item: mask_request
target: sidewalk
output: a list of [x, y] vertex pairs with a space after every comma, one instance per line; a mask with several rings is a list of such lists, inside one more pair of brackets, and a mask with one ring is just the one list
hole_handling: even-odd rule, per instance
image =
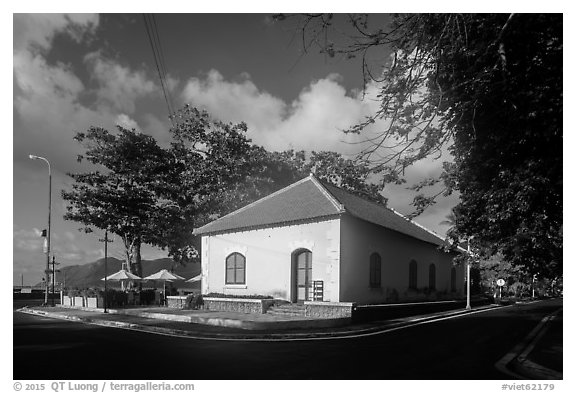
[[[462, 309], [368, 323], [352, 324], [350, 319], [326, 320], [265, 314], [251, 314], [197, 310], [184, 310], [155, 307], [113, 310], [106, 314], [100, 309], [81, 309], [65, 307], [25, 307], [17, 311], [102, 326], [121, 328], [144, 332], [207, 340], [282, 341], [340, 338], [377, 333], [413, 324], [495, 308], [500, 306], [486, 305], [467, 311]], [[520, 379], [562, 379], [563, 367], [563, 328], [561, 307], [556, 313], [543, 319], [524, 341], [508, 354], [509, 358], [505, 363], [505, 367], [513, 371], [512, 375]]]

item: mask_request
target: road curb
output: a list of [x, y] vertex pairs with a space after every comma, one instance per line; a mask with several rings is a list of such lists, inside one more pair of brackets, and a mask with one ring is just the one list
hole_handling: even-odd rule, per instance
[[563, 379], [563, 374], [554, 370], [549, 369], [543, 366], [529, 360], [528, 357], [537, 343], [547, 331], [550, 323], [561, 310], [562, 312], [563, 306], [544, 317], [532, 331], [518, 344], [495, 364], [496, 368], [503, 373], [518, 379], [524, 379], [529, 378], [547, 380], [559, 380]]
[[[471, 313], [500, 308], [501, 306], [488, 305], [471, 310], [458, 310], [425, 317], [417, 316], [385, 325], [369, 327], [360, 327], [348, 330], [331, 332], [305, 332], [257, 333], [248, 334], [234, 333], [206, 333], [202, 332], [169, 328], [151, 325], [147, 325], [128, 322], [103, 320], [98, 318], [74, 316], [34, 309], [25, 307], [16, 311], [58, 319], [62, 319], [107, 327], [119, 328], [129, 330], [196, 339], [209, 340], [242, 341], [290, 341], [324, 339], [337, 339], [369, 334], [375, 334], [419, 324], [432, 322], [438, 319], [452, 318]], [[136, 317], [140, 316], [130, 315]]]

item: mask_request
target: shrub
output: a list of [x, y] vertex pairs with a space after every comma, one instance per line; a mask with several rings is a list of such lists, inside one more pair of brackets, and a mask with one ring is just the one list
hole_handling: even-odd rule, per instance
[[99, 295], [101, 291], [91, 288], [89, 289], [85, 289], [80, 291], [80, 295], [84, 297], [95, 297]]
[[198, 309], [204, 304], [203, 301], [202, 295], [198, 295], [196, 296], [193, 294], [189, 294], [186, 298], [185, 308], [197, 310]]
[[81, 296], [81, 291], [80, 291], [77, 289], [69, 289], [67, 292], [67, 296], [72, 297]]
[[155, 297], [155, 291], [152, 289], [148, 289], [146, 290], [142, 290], [140, 293], [140, 303], [143, 305], [149, 305], [154, 303]]

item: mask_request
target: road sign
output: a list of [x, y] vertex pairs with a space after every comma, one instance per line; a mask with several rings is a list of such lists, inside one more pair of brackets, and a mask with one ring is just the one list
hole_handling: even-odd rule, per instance
[[505, 285], [505, 280], [503, 279], [499, 279], [496, 281], [497, 285], [501, 287]]

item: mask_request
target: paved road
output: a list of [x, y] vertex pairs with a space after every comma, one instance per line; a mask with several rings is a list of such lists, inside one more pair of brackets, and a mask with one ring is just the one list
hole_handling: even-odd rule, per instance
[[14, 312], [14, 379], [180, 379], [185, 380], [266, 379], [375, 379], [384, 380], [431, 379], [435, 380], [476, 379], [511, 379], [496, 370], [494, 364], [527, 335], [543, 317], [561, 306], [561, 299], [527, 305], [515, 306], [412, 327], [392, 332], [364, 337], [318, 341], [290, 342], [223, 342], [178, 338], [96, 326], [23, 314]]

